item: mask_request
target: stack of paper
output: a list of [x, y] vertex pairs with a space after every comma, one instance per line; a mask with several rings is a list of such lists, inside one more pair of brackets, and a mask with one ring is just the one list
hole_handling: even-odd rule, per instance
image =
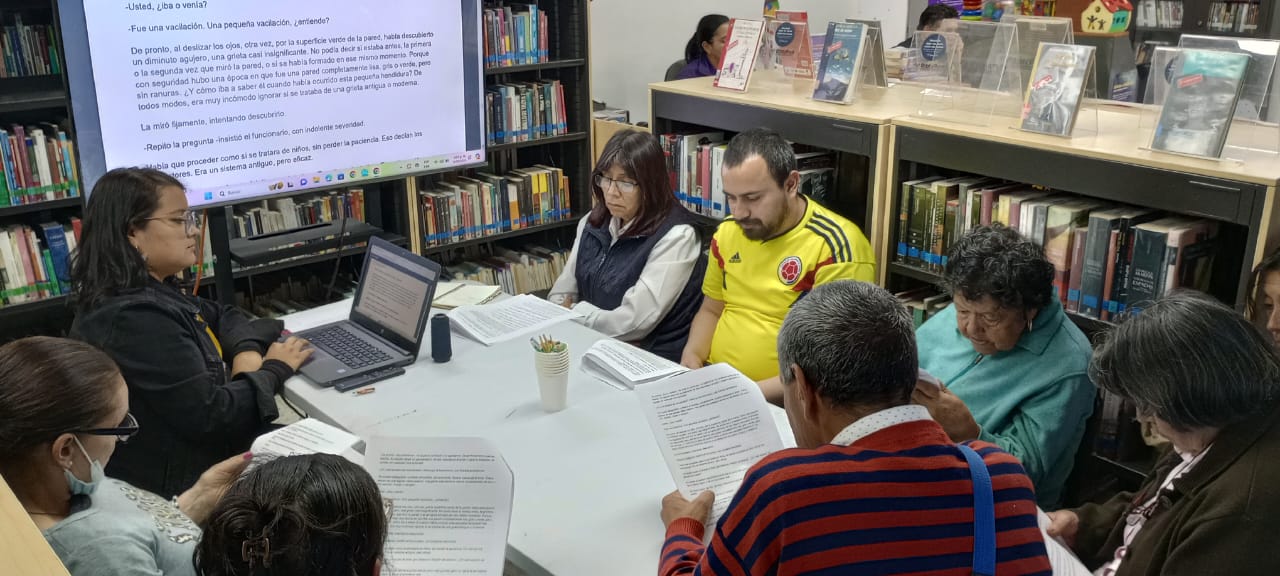
[[432, 303], [433, 308], [444, 310], [450, 310], [466, 305], [476, 305], [485, 304], [497, 298], [502, 292], [500, 287], [496, 286], [449, 282], [439, 282], [437, 286], [435, 296]]
[[452, 326], [461, 334], [487, 346], [526, 335], [570, 319], [581, 317], [578, 313], [534, 296], [525, 294], [486, 305], [464, 305], [448, 313]]
[[582, 360], [582, 370], [589, 375], [610, 385], [623, 390], [629, 390], [638, 385], [657, 381], [687, 371], [687, 368], [634, 346], [612, 339], [603, 339], [598, 341], [587, 350]]

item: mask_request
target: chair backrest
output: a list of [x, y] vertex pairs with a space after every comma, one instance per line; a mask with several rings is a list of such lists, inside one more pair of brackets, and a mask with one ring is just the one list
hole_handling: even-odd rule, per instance
[[667, 70], [664, 77], [664, 81], [671, 81], [676, 79], [687, 63], [685, 59], [680, 59], [670, 65]]
[[68, 576], [68, 572], [49, 546], [37, 528], [3, 479], [0, 477], [0, 574], [21, 574], [25, 576]]

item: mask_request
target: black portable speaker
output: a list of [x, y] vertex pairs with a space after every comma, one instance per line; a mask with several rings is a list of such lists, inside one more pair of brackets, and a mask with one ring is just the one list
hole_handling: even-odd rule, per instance
[[431, 344], [431, 355], [433, 360], [438, 363], [448, 362], [451, 358], [452, 351], [451, 344], [450, 322], [446, 314], [438, 313], [431, 318], [430, 326]]

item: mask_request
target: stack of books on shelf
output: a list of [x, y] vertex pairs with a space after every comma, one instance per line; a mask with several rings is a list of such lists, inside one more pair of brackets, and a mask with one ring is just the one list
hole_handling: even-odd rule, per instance
[[902, 79], [907, 60], [909, 49], [903, 48], [891, 47], [884, 50], [886, 69], [886, 73], [888, 77], [896, 79]]
[[463, 280], [498, 286], [507, 294], [516, 295], [549, 290], [562, 271], [571, 251], [565, 249], [536, 246], [528, 246], [521, 250], [499, 249], [494, 255], [477, 260], [467, 261], [447, 267], [446, 275], [455, 280]]
[[1255, 32], [1258, 27], [1258, 19], [1260, 11], [1260, 4], [1244, 2], [1214, 2], [1210, 7], [1208, 30], [1215, 32], [1227, 32], [1246, 33]]
[[463, 240], [471, 240], [565, 220], [572, 217], [570, 182], [561, 168], [542, 165], [527, 168], [515, 169], [501, 175], [481, 170], [470, 176], [458, 176], [436, 183], [434, 190], [419, 191], [419, 202], [428, 246], [440, 246]]
[[954, 178], [933, 178], [904, 182], [899, 199], [895, 262], [941, 274], [951, 245], [974, 227], [998, 222], [1010, 227], [1043, 248], [1046, 257], [1055, 267], [1054, 291], [1068, 311], [1108, 322], [1125, 312], [1139, 313], [1142, 307], [1173, 289], [1183, 287], [1207, 291], [1216, 250], [1217, 223], [1210, 220], [1168, 214], [1155, 210], [1107, 204], [1098, 200], [974, 176]]
[[895, 293], [896, 297], [912, 312], [914, 323], [917, 328], [935, 314], [948, 306], [951, 302], [951, 297], [933, 287], [926, 286]]
[[[684, 207], [695, 213], [718, 219], [726, 216], [729, 211], [722, 180], [723, 157], [727, 146], [725, 135], [719, 131], [687, 134], [662, 134], [660, 140], [667, 162], [668, 173], [674, 193]], [[800, 174], [800, 191], [820, 203], [825, 204], [834, 188], [836, 179], [836, 160], [833, 152], [796, 145], [797, 167]]]
[[247, 238], [277, 232], [291, 230], [310, 225], [338, 220], [344, 217], [361, 221], [365, 220], [364, 191], [354, 187], [345, 193], [335, 191], [323, 196], [304, 198], [287, 197], [260, 201], [236, 207], [232, 220], [232, 238]]
[[0, 49], [3, 53], [3, 59], [0, 63], [0, 78], [8, 78], [47, 75], [58, 75], [62, 73], [59, 62], [58, 45], [53, 28], [47, 25], [23, 25], [21, 15], [14, 15], [11, 23], [7, 23], [0, 32]]
[[29, 303], [70, 293], [70, 257], [78, 245], [81, 227], [79, 218], [71, 218], [67, 223], [51, 222], [42, 223], [34, 228], [23, 225], [11, 225], [0, 228], [0, 307]]
[[1139, 27], [1150, 28], [1159, 28], [1178, 29], [1182, 27], [1183, 11], [1183, 2], [1179, 0], [1143, 0], [1137, 7], [1136, 23]]
[[0, 179], [0, 207], [22, 205], [79, 196], [78, 177], [74, 155], [74, 145], [65, 133], [52, 123], [27, 126], [13, 125], [9, 131], [0, 128], [0, 169], [3, 173]]
[[568, 134], [563, 84], [558, 79], [532, 82], [495, 84], [486, 88], [486, 124], [489, 128], [487, 135], [488, 145], [494, 145], [529, 141]]
[[485, 9], [483, 18], [485, 42], [485, 68], [497, 68], [540, 63], [549, 61], [548, 20], [546, 11], [539, 9], [537, 4], [512, 4], [500, 6], [491, 6]]

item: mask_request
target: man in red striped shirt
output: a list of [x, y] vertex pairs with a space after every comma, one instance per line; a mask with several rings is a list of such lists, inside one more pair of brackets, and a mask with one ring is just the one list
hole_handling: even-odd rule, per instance
[[[697, 574], [756, 575], [917, 574], [967, 576], [974, 571], [974, 488], [966, 458], [924, 407], [909, 403], [917, 381], [917, 353], [911, 316], [894, 296], [875, 285], [847, 280], [821, 285], [791, 308], [777, 337], [785, 407], [799, 447], [771, 454], [750, 469], [705, 548], [701, 540], [714, 496], [708, 492], [689, 502], [675, 492], [664, 499], [662, 516], [667, 529], [659, 575]], [[984, 460], [992, 480], [996, 536], [996, 573], [1000, 575], [1052, 575], [1039, 526], [1033, 486], [1018, 460], [992, 444], [976, 441], [967, 444]]]

